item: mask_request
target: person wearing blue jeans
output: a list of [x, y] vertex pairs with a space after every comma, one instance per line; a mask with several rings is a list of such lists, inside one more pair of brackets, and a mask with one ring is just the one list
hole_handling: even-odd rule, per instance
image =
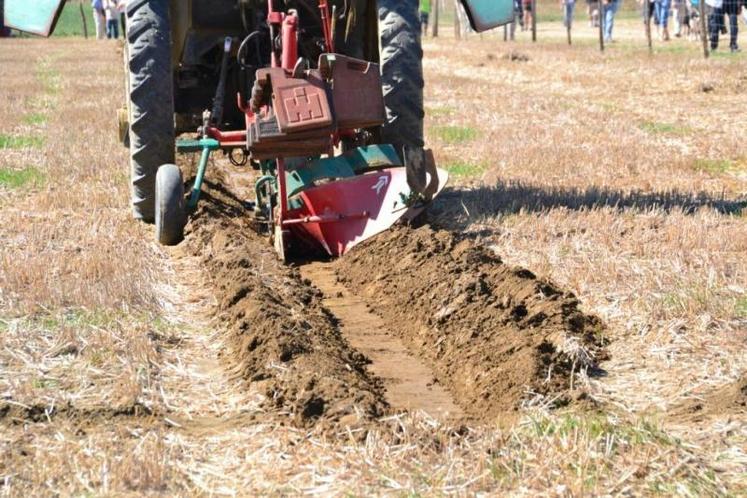
[[563, 9], [564, 22], [563, 20], [564, 25], [567, 29], [571, 29], [573, 17], [575, 5], [575, 0], [561, 0], [561, 6]]
[[106, 25], [106, 35], [108, 39], [117, 39], [119, 35], [118, 31], [119, 13], [116, 0], [104, 0], [104, 6]]
[[670, 39], [668, 28], [668, 24], [671, 2], [671, 0], [657, 0], [655, 3], [656, 16], [660, 24], [661, 29], [660, 34], [662, 41], [669, 41]]
[[619, 7], [622, 0], [603, 0], [603, 13], [602, 17], [603, 27], [603, 33], [605, 42], [612, 42], [612, 33], [614, 21], [614, 17]]

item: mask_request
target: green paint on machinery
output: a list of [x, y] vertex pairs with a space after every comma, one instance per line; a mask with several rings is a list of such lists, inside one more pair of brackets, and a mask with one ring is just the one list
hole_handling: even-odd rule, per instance
[[313, 160], [298, 168], [294, 168], [289, 163], [286, 178], [288, 189], [288, 198], [292, 197], [309, 187], [325, 180], [332, 180], [352, 177], [368, 170], [391, 167], [402, 166], [401, 160], [391, 145], [373, 145], [366, 147], [359, 147], [338, 156]]
[[220, 144], [217, 140], [208, 138], [204, 138], [197, 140], [181, 140], [177, 141], [177, 151], [181, 153], [196, 152], [201, 152], [200, 160], [198, 170], [188, 203], [189, 209], [195, 209], [199, 200], [201, 189], [210, 155], [212, 151], [220, 149]]

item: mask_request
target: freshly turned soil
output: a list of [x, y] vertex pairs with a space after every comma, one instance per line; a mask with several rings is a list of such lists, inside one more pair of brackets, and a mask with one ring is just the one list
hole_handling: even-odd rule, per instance
[[580, 311], [578, 300], [570, 293], [562, 291], [550, 282], [537, 278], [528, 270], [507, 265], [490, 250], [468, 239], [425, 226], [418, 229], [399, 227], [362, 244], [335, 263], [340, 281], [367, 301], [371, 307], [407, 345], [431, 366], [439, 383], [447, 387], [457, 402], [471, 418], [490, 421], [517, 409], [523, 401], [537, 394], [546, 396], [555, 406], [567, 404], [585, 396], [572, 379], [581, 369], [595, 366], [595, 361], [604, 357], [601, 320]]

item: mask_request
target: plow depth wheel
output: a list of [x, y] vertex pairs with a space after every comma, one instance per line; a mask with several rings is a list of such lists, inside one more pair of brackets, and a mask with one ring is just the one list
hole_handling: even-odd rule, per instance
[[155, 218], [156, 240], [161, 244], [169, 246], [175, 245], [183, 240], [184, 228], [186, 224], [186, 215], [184, 193], [184, 186], [181, 172], [175, 164], [165, 164], [158, 169], [155, 185]]

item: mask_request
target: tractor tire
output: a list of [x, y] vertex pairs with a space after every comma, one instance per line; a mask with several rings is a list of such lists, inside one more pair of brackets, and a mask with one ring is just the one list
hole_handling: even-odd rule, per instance
[[386, 108], [387, 119], [381, 130], [381, 142], [394, 145], [399, 154], [403, 156], [403, 148], [422, 148], [424, 144], [423, 122], [424, 118], [423, 91], [424, 85], [422, 59], [421, 32], [417, 0], [377, 0], [379, 39], [380, 45], [379, 58], [381, 66], [384, 99]]
[[174, 162], [175, 150], [174, 97], [171, 57], [169, 11], [169, 0], [131, 0], [127, 6], [127, 38], [129, 58], [129, 130], [131, 177], [131, 196], [133, 216], [151, 223], [155, 217], [155, 199], [156, 175], [160, 165]]
[[183, 178], [180, 170], [175, 164], [165, 164], [158, 169], [155, 184], [155, 225], [156, 239], [160, 244], [168, 246], [176, 245], [183, 240], [186, 215]]

